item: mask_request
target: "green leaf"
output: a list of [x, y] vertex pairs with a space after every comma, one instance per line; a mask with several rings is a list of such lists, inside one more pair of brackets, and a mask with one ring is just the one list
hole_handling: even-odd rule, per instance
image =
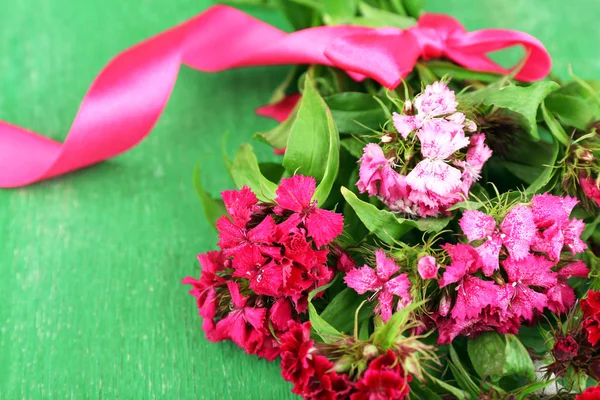
[[[411, 398], [423, 399], [432, 400], [442, 400], [442, 397], [430, 389], [423, 383], [415, 379], [410, 384], [410, 390]], [[458, 390], [460, 389], [455, 389]]]
[[291, 127], [283, 161], [283, 165], [289, 173], [298, 173], [303, 175], [312, 176], [320, 183], [315, 193], [318, 204], [323, 204], [328, 196], [337, 175], [339, 167], [339, 135], [331, 114], [326, 104], [317, 91], [311, 78], [307, 76], [304, 82], [304, 88], [303, 95], [298, 107], [297, 115]]
[[337, 279], [339, 275], [336, 275], [330, 282], [326, 284], [314, 289], [310, 292], [309, 293], [308, 297], [308, 301], [311, 302], [317, 294], [326, 290], [334, 284]]
[[594, 120], [594, 110], [591, 104], [582, 98], [558, 93], [551, 93], [545, 100], [545, 105], [550, 112], [556, 115], [563, 124], [574, 127], [581, 130], [586, 130], [589, 123]]
[[409, 305], [394, 313], [390, 319], [381, 327], [376, 328], [373, 337], [373, 344], [381, 347], [384, 349], [390, 349], [395, 345], [399, 337], [403, 331], [402, 327], [407, 323], [412, 311], [423, 305], [424, 302], [417, 302]]
[[[370, 129], [379, 130], [383, 124], [387, 121], [387, 117], [379, 102], [371, 95], [365, 93], [353, 92], [343, 92], [324, 98], [331, 111], [332, 116], [339, 131], [343, 133], [356, 134], [370, 133]], [[382, 99], [386, 105], [390, 103], [387, 99]]]
[[291, 129], [297, 117], [299, 103], [298, 103], [286, 120], [279, 124], [274, 128], [265, 132], [257, 132], [252, 138], [269, 145], [276, 149], [281, 149], [286, 147], [290, 135]]
[[477, 399], [480, 391], [479, 387], [473, 380], [470, 375], [464, 367], [459, 357], [454, 348], [451, 344], [449, 347], [449, 353], [451, 362], [448, 364], [456, 380], [460, 387], [468, 393], [469, 397], [473, 399]]
[[199, 197], [203, 206], [204, 214], [207, 221], [216, 229], [216, 220], [227, 213], [227, 212], [223, 202], [221, 199], [213, 199], [205, 190], [201, 182], [200, 175], [200, 163], [195, 168], [193, 177], [195, 190]]
[[349, 138], [345, 138], [340, 141], [341, 146], [349, 152], [353, 156], [358, 159], [362, 157], [363, 152], [362, 151], [365, 145], [365, 144], [360, 141], [354, 137]]
[[423, 11], [425, 3], [425, 0], [403, 0], [402, 2], [407, 14], [412, 17], [418, 19], [421, 15]]
[[408, 220], [401, 221], [392, 213], [388, 211], [379, 209], [374, 205], [362, 201], [356, 195], [346, 188], [342, 186], [341, 191], [347, 203], [351, 206], [368, 230], [373, 233], [379, 238], [388, 244], [392, 244], [398, 239], [415, 227], [415, 225], [407, 222]]
[[[357, 21], [362, 21], [361, 25], [377, 28], [382, 27], [394, 27], [402, 29], [406, 29], [412, 26], [416, 25], [416, 19], [410, 17], [404, 16], [388, 11], [371, 6], [366, 3], [361, 1], [358, 6], [363, 18]], [[356, 22], [357, 18], [352, 21]]]
[[359, 218], [367, 228], [379, 238], [389, 244], [393, 244], [395, 241], [414, 228], [418, 229], [425, 232], [438, 232], [445, 228], [453, 217], [433, 218], [422, 218], [415, 220], [411, 220], [399, 218], [394, 214], [386, 210], [379, 209], [372, 204], [362, 201], [353, 192], [342, 186], [341, 191], [346, 201], [356, 213]]
[[539, 381], [518, 389], [516, 392], [516, 400], [528, 399], [527, 395], [533, 394], [545, 388], [556, 381], [556, 378], [551, 380], [543, 381]]
[[543, 172], [532, 182], [526, 190], [526, 194], [534, 194], [544, 187], [549, 183], [553, 176], [555, 171], [555, 164], [558, 156], [559, 150], [559, 146], [556, 140], [553, 143], [553, 148], [552, 157], [548, 161], [544, 168]]
[[525, 128], [530, 135], [536, 140], [541, 139], [538, 131], [536, 119], [537, 111], [540, 105], [549, 94], [560, 87], [557, 83], [550, 81], [540, 81], [526, 87], [517, 86], [513, 85], [500, 88], [492, 86], [473, 92], [466, 94], [466, 97], [475, 102], [480, 101], [486, 105], [499, 107], [508, 109], [522, 116], [525, 123]]
[[231, 166], [230, 172], [235, 183], [238, 188], [245, 186], [250, 187], [260, 200], [272, 201], [275, 197], [275, 192], [277, 188], [276, 184], [270, 181], [263, 176], [260, 170], [258, 162], [251, 145], [247, 144], [243, 144], [237, 152]]
[[281, 10], [295, 30], [301, 30], [313, 26], [314, 15], [314, 8], [289, 0], [276, 0], [277, 6]]
[[551, 133], [557, 141], [558, 140], [561, 144], [567, 147], [569, 146], [571, 141], [569, 137], [555, 117], [547, 110], [546, 106], [542, 103], [541, 107], [543, 118]]
[[535, 369], [532, 361], [526, 349], [516, 336], [510, 334], [502, 336], [496, 332], [486, 332], [476, 338], [469, 340], [467, 348], [469, 356], [477, 374], [482, 378], [489, 378], [494, 382], [498, 382], [502, 377], [516, 375], [526, 378], [530, 381], [535, 380]]
[[440, 379], [433, 377], [432, 378], [433, 384], [434, 384], [451, 394], [455, 396], [458, 400], [465, 400], [470, 399], [470, 398], [464, 390], [455, 387], [447, 383]]
[[437, 60], [424, 63], [436, 76], [441, 77], [448, 75], [454, 79], [478, 81], [485, 83], [489, 83], [497, 81], [501, 76], [500, 74], [481, 72], [470, 70], [453, 63], [445, 61], [440, 61]]
[[308, 305], [309, 315], [309, 319], [311, 323], [312, 328], [319, 337], [326, 343], [331, 343], [337, 341], [341, 337], [341, 333], [332, 326], [319, 315], [311, 302], [309, 302]]
[[358, 0], [322, 0], [324, 16], [327, 23], [333, 25], [337, 25], [345, 23], [349, 21], [356, 13], [358, 2]]
[[[350, 333], [354, 327], [354, 314], [366, 297], [360, 295], [353, 289], [349, 288], [345, 288], [332, 299], [321, 314], [321, 317], [334, 327], [341, 332]], [[372, 311], [371, 307], [363, 307], [359, 313], [359, 321], [367, 320]]]

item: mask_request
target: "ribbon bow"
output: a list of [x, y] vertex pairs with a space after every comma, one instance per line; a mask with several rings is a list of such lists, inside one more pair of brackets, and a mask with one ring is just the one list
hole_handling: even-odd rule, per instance
[[490, 60], [486, 53], [517, 45], [525, 47], [527, 58], [516, 76], [519, 80], [532, 81], [544, 78], [551, 70], [551, 58], [540, 41], [525, 33], [511, 30], [487, 29], [468, 33], [459, 22], [449, 16], [428, 14], [420, 18], [417, 26], [404, 31], [396, 28], [377, 29], [353, 26], [331, 26], [310, 28], [289, 34], [233, 8], [221, 5], [212, 7], [199, 15], [128, 49], [113, 58], [98, 75], [84, 98], [64, 144], [52, 140], [17, 126], [0, 121], [0, 187], [18, 187], [60, 175], [100, 162], [129, 150], [146, 136], [159, 118], [172, 90], [181, 64], [206, 72], [214, 72], [232, 68], [263, 65], [302, 64], [320, 64], [342, 68], [357, 81], [369, 76], [389, 88], [395, 87], [413, 68], [417, 60], [444, 57], [473, 70], [505, 73], [509, 71]]

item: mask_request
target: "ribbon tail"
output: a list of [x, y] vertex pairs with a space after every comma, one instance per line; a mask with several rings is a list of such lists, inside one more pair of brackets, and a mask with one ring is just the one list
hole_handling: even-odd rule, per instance
[[95, 79], [82, 102], [63, 145], [19, 127], [0, 121], [0, 187], [18, 187], [61, 175], [105, 160], [127, 151], [145, 138], [159, 118], [172, 91], [181, 63], [205, 72], [213, 72], [231, 68], [262, 65], [314, 63], [332, 65], [324, 53], [325, 48], [332, 39], [357, 29], [353, 27], [319, 27], [288, 34], [233, 8], [225, 6], [214, 6], [198, 16], [130, 48], [113, 58]]

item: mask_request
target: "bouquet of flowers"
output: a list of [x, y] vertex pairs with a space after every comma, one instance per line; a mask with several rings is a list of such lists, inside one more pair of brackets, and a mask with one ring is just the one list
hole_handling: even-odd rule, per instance
[[[282, 377], [293, 384], [293, 392], [306, 399], [465, 399], [536, 398], [544, 393], [588, 399], [600, 398], [600, 389], [592, 388], [600, 378], [600, 290], [600, 232], [596, 228], [600, 220], [600, 106], [599, 85], [576, 77], [565, 83], [555, 79], [537, 80], [526, 76], [522, 63], [506, 74], [464, 68], [458, 60], [421, 59], [395, 84], [383, 85], [328, 65], [296, 66], [274, 95], [272, 104], [258, 111], [281, 121], [272, 131], [256, 133], [255, 140], [269, 144], [281, 157], [280, 164], [260, 163], [247, 143], [225, 164], [238, 189], [222, 191], [222, 199], [212, 199], [198, 180], [196, 186], [207, 216], [218, 232], [218, 250], [200, 254], [201, 276], [184, 278], [183, 284], [191, 285], [208, 341], [231, 340], [247, 353], [280, 362]], [[346, 23], [373, 27], [392, 26], [405, 29], [416, 24], [421, 12], [416, 1], [365, 1], [338, 11], [311, 1], [278, 2], [297, 28]], [[354, 39], [363, 47], [377, 46], [368, 36]], [[392, 57], [403, 58], [402, 47]]]

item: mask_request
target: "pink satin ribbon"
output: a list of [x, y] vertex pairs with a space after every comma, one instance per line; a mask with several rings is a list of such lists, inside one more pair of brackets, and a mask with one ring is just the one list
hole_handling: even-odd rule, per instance
[[[163, 111], [173, 87], [181, 64], [206, 72], [214, 72], [232, 68], [263, 65], [300, 64], [320, 64], [342, 68], [357, 81], [369, 77], [390, 88], [395, 87], [413, 68], [417, 60], [444, 57], [473, 70], [505, 73], [509, 71], [490, 60], [485, 53], [517, 45], [524, 46], [528, 58], [516, 76], [518, 80], [533, 81], [544, 78], [551, 70], [551, 59], [541, 42], [526, 33], [508, 30], [491, 29], [469, 32], [455, 19], [444, 15], [427, 14], [420, 18], [417, 26], [404, 31], [394, 28], [375, 29], [355, 26], [337, 26], [317, 27], [288, 34], [233, 8], [221, 5], [212, 7], [199, 15], [126, 50], [111, 60], [96, 78], [84, 98], [66, 139], [63, 144], [17, 126], [0, 121], [0, 187], [18, 187], [61, 175], [102, 161], [122, 153], [139, 143], [150, 131]], [[278, 106], [264, 108], [262, 112], [278, 119], [283, 118], [293, 104], [289, 101]]]

